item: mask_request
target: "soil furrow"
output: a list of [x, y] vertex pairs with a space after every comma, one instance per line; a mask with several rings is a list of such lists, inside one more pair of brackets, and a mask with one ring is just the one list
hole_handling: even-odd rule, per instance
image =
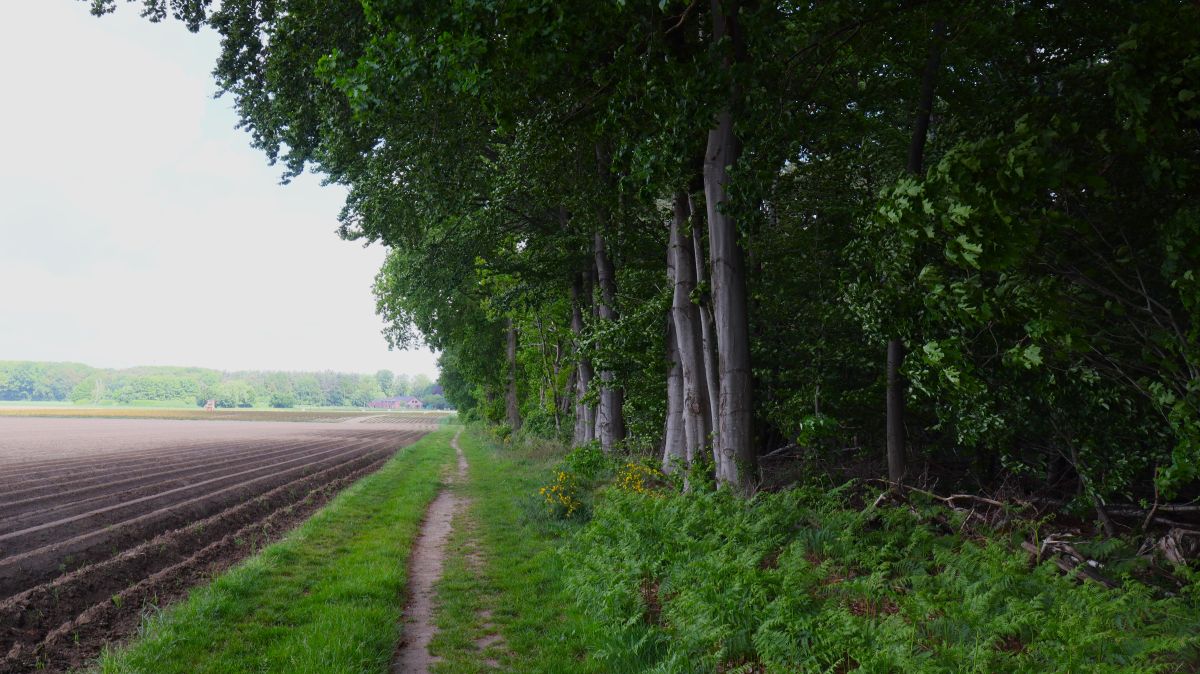
[[360, 450], [364, 441], [355, 441], [355, 443], [310, 450], [282, 461], [276, 461], [211, 478], [180, 487], [66, 517], [35, 523], [23, 529], [0, 535], [0, 564], [9, 556], [14, 556], [73, 536], [80, 532], [100, 527], [118, 526], [142, 513], [162, 510], [206, 496], [222, 492], [218, 485], [235, 480], [231, 488], [269, 478], [295, 468], [300, 468], [324, 460]]
[[[30, 462], [24, 462], [0, 466], [0, 484], [59, 478], [67, 470], [73, 468], [94, 470], [99, 462], [104, 469], [118, 469], [133, 465], [140, 465], [151, 459], [190, 459], [199, 454], [210, 456], [214, 450], [238, 449], [244, 452], [251, 443], [243, 438], [226, 440], [189, 441], [169, 446], [111, 451], [98, 456], [94, 455], [81, 458], [62, 458], [39, 461], [35, 470], [29, 470]], [[282, 437], [270, 437], [255, 441], [258, 446], [273, 446], [322, 437], [338, 439], [376, 437], [382, 434], [394, 434], [398, 429], [356, 429], [348, 428], [343, 431], [340, 426], [336, 431], [325, 428], [307, 429], [302, 433], [294, 432]], [[404, 430], [408, 431], [421, 429], [405, 426]]]
[[0, 504], [0, 534], [23, 529], [36, 523], [65, 518], [71, 515], [95, 510], [108, 501], [130, 502], [143, 496], [166, 492], [172, 489], [193, 485], [210, 478], [231, 474], [254, 466], [265, 465], [281, 457], [296, 456], [303, 452], [311, 452], [338, 445], [337, 440], [288, 446], [265, 453], [243, 453], [239, 458], [207, 464], [202, 463], [167, 471], [136, 471], [135, 476], [102, 484], [45, 495], [10, 504]]
[[142, 613], [180, 597], [189, 588], [245, 557], [304, 519], [333, 494], [386, 462], [399, 447], [409, 445], [432, 429], [413, 423], [363, 425], [230, 424], [185, 422], [0, 418], [0, 672], [59, 671], [84, 664], [104, 645], [133, 633]]
[[[156, 453], [133, 457], [123, 461], [111, 461], [107, 456], [100, 466], [95, 459], [88, 464], [61, 467], [42, 471], [43, 476], [32, 478], [17, 476], [9, 478], [0, 476], [6, 486], [14, 487], [0, 492], [4, 501], [0, 503], [0, 509], [15, 501], [57, 489], [77, 488], [110, 480], [114, 475], [129, 476], [142, 474], [167, 467], [179, 468], [246, 455], [250, 448], [242, 444], [224, 442], [201, 448], [191, 447], [165, 454]], [[298, 439], [281, 439], [254, 444], [253, 450], [263, 452], [297, 444]]]
[[0, 597], [5, 597], [30, 584], [47, 580], [57, 573], [103, 559], [159, 533], [208, 516], [231, 504], [291, 480], [300, 475], [317, 472], [326, 464], [347, 460], [362, 452], [357, 450], [350, 454], [344, 453], [277, 473], [256, 478], [216, 490], [101, 529], [92, 529], [66, 540], [60, 540], [0, 561]]
[[[120, 469], [132, 466], [143, 465], [148, 461], [159, 459], [164, 460], [188, 460], [202, 456], [210, 456], [213, 450], [221, 449], [245, 451], [244, 443], [224, 441], [213, 441], [176, 446], [163, 449], [141, 449], [121, 450], [104, 454], [102, 461], [104, 469]], [[23, 484], [54, 479], [69, 471], [95, 469], [98, 457], [90, 457], [83, 459], [55, 459], [44, 462], [34, 469], [29, 470], [20, 465], [11, 467], [0, 475], [0, 480], [20, 480]], [[265, 444], [277, 445], [295, 442], [297, 438], [277, 438], [265, 440]]]
[[132, 627], [145, 605], [160, 606], [177, 597], [183, 589], [242, 558], [289, 529], [329, 499], [336, 492], [383, 465], [395, 451], [392, 447], [379, 449], [362, 459], [285, 485], [203, 521], [164, 534], [116, 557], [80, 570], [0, 603], [0, 625], [11, 625], [0, 637], [0, 653], [8, 653], [0, 663], [0, 672], [13, 667], [29, 666], [39, 658], [54, 665], [56, 651], [71, 656], [62, 659], [79, 664], [82, 658], [94, 656], [98, 643], [123, 636], [120, 626]]

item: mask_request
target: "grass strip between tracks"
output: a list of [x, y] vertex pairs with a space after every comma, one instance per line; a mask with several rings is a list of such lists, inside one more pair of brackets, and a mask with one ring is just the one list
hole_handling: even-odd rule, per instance
[[399, 632], [399, 621], [403, 609], [408, 555], [425, 511], [439, 489], [440, 477], [453, 455], [448, 443], [455, 429], [448, 428], [429, 435], [401, 452], [378, 471], [348, 488], [298, 529], [169, 609], [146, 617], [131, 645], [105, 653], [94, 670], [107, 674], [126, 673], [310, 672], [387, 673]]
[[434, 674], [468, 674], [493, 671], [585, 673], [603, 671], [587, 654], [585, 636], [597, 627], [576, 611], [563, 585], [564, 569], [556, 547], [577, 525], [547, 518], [536, 490], [562, 453], [547, 447], [545, 454], [523, 447], [502, 448], [475, 432], [464, 432], [458, 441], [470, 463], [468, 483], [451, 486], [470, 499], [469, 508], [456, 519], [447, 550], [443, 579], [438, 586], [436, 622], [439, 630], [431, 644], [431, 653], [444, 659], [433, 667]]

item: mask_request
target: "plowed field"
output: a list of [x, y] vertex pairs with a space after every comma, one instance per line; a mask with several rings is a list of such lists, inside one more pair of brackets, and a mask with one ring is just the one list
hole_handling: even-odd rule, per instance
[[0, 417], [0, 672], [20, 672], [35, 669], [60, 670], [86, 662], [107, 642], [131, 633], [144, 613], [181, 595], [190, 587], [253, 552], [303, 520], [340, 489], [381, 466], [388, 458], [432, 429], [434, 423], [395, 416], [361, 416], [332, 423], [31, 418]]

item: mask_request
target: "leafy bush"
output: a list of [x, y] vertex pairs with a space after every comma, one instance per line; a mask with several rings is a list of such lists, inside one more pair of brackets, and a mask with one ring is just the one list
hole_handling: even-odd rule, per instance
[[545, 504], [549, 513], [554, 516], [564, 518], [571, 518], [583, 505], [579, 498], [580, 490], [578, 478], [574, 473], [560, 470], [556, 474], [555, 481], [539, 489], [539, 494], [543, 496]]
[[613, 460], [602, 452], [598, 443], [594, 442], [575, 448], [564, 457], [554, 471], [555, 479], [538, 490], [538, 494], [542, 499], [547, 512], [552, 518], [586, 520], [590, 515], [592, 495], [595, 490], [612, 472]]

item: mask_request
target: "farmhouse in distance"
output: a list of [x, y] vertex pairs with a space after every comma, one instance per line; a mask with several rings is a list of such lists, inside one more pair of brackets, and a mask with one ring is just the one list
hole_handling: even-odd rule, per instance
[[412, 396], [403, 395], [374, 400], [368, 403], [368, 407], [382, 409], [419, 409], [423, 408], [423, 404], [421, 400]]

